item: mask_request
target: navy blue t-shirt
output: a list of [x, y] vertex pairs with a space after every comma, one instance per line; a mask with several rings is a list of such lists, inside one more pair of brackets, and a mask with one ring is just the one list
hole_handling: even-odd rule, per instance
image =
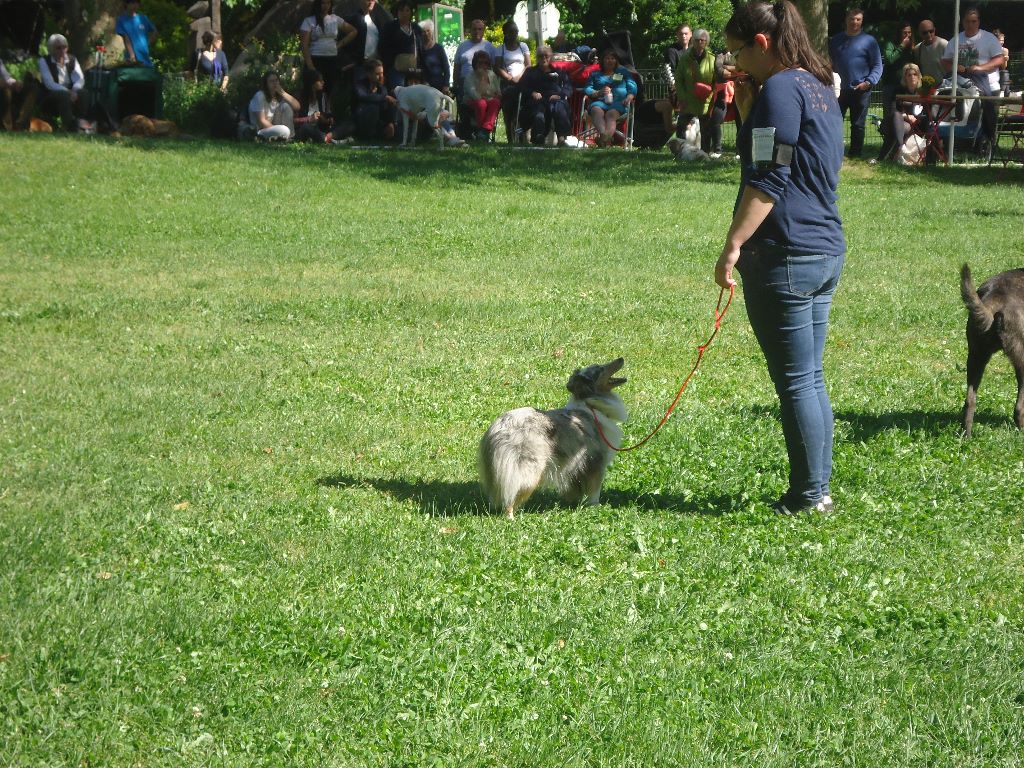
[[[837, 204], [838, 175], [843, 161], [844, 142], [843, 121], [833, 89], [823, 84], [806, 71], [784, 70], [767, 79], [737, 137], [742, 169], [737, 206], [747, 184], [773, 198], [775, 206], [747, 244], [769, 246], [797, 255], [839, 255], [846, 252], [846, 244]], [[752, 160], [752, 128], [775, 127], [775, 144], [794, 147], [790, 165], [777, 165], [768, 170], [755, 170]]]

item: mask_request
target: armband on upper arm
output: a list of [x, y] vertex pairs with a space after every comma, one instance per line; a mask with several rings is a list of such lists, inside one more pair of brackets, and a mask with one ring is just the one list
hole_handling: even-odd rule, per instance
[[758, 170], [770, 170], [774, 167], [789, 166], [792, 162], [794, 151], [794, 145], [777, 143], [775, 135], [776, 131], [774, 127], [764, 127], [762, 128], [754, 128], [752, 132], [752, 159], [754, 168]]

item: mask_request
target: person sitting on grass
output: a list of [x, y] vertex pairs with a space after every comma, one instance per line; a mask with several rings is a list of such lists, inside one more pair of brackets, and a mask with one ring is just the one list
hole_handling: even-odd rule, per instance
[[353, 115], [356, 136], [363, 140], [393, 140], [396, 134], [397, 99], [388, 93], [385, 84], [384, 64], [379, 60], [371, 59], [364, 63], [365, 77], [356, 83]]
[[38, 66], [43, 87], [41, 91], [40, 108], [47, 119], [53, 122], [55, 117], [60, 119], [62, 130], [73, 133], [78, 131], [78, 119], [81, 115], [84, 101], [81, 97], [85, 83], [83, 73], [77, 60], [68, 53], [68, 41], [63, 35], [55, 34], [49, 37], [47, 43], [48, 55], [39, 59]]
[[559, 143], [564, 144], [566, 138], [571, 132], [571, 122], [567, 105], [573, 91], [566, 75], [552, 67], [553, 51], [551, 47], [544, 45], [537, 49], [538, 64], [526, 70], [520, 83], [523, 95], [522, 109], [524, 114], [520, 122], [531, 130], [531, 142], [536, 145], [543, 144], [548, 133], [553, 129], [558, 137]]
[[471, 72], [465, 77], [462, 88], [465, 106], [473, 111], [477, 128], [472, 138], [488, 142], [494, 131], [498, 113], [501, 107], [501, 92], [498, 78], [492, 68], [491, 58], [486, 50], [478, 50], [473, 56]]
[[324, 144], [332, 143], [333, 138], [332, 131], [334, 120], [330, 110], [330, 103], [328, 98], [325, 77], [317, 70], [306, 70], [305, 75], [305, 86], [301, 116], [295, 118], [296, 138], [300, 141]]
[[608, 48], [601, 57], [601, 67], [589, 76], [584, 92], [590, 100], [590, 117], [598, 134], [597, 141], [598, 145], [604, 147], [611, 145], [616, 137], [616, 125], [620, 117], [627, 112], [630, 104], [635, 100], [638, 90], [636, 82], [630, 72], [620, 64], [619, 56], [613, 48]]
[[283, 89], [278, 73], [268, 69], [262, 80], [261, 89], [253, 96], [248, 108], [251, 123], [257, 129], [256, 140], [271, 141], [286, 141], [294, 135], [294, 115], [300, 106], [298, 100]]

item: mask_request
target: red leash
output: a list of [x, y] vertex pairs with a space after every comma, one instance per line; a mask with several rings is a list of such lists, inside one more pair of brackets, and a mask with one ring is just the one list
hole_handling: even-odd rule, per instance
[[705, 352], [718, 334], [722, 321], [732, 302], [736, 286], [732, 284], [729, 288], [729, 296], [724, 308], [722, 306], [722, 301], [725, 289], [721, 288], [715, 312], [714, 330], [706, 342], [698, 347], [698, 355], [693, 367], [682, 384], [671, 404], [659, 423], [648, 435], [638, 442], [628, 447], [617, 447], [611, 444], [606, 437], [596, 412], [593, 408], [589, 406], [594, 418], [595, 424], [601, 438], [608, 447], [617, 452], [626, 452], [634, 450], [642, 446], [656, 434], [668, 420], [675, 408], [681, 396], [699, 367]]

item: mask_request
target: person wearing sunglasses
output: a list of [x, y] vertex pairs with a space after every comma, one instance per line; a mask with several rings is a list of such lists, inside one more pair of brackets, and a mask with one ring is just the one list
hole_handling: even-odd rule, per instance
[[941, 62], [948, 40], [938, 35], [935, 23], [931, 18], [926, 18], [918, 24], [918, 36], [920, 40], [914, 48], [914, 62], [918, 64], [921, 71], [922, 77], [931, 77], [937, 85], [946, 77]]

